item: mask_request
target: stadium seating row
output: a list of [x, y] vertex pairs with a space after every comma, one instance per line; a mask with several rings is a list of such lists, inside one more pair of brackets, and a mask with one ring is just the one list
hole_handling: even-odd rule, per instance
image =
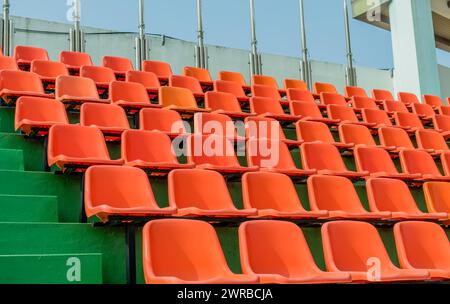
[[202, 221], [165, 219], [152, 221], [146, 224], [143, 231], [143, 264], [146, 283], [210, 283], [233, 283], [237, 284], [252, 283], [310, 283], [387, 282], [441, 280], [450, 278], [450, 246], [444, 230], [434, 223], [422, 222], [407, 222], [397, 223], [394, 227], [395, 242], [401, 268], [393, 264], [378, 232], [370, 223], [347, 221], [337, 221], [324, 224], [321, 229], [324, 257], [327, 271], [320, 270], [313, 258], [302, 231], [299, 227], [292, 223], [279, 221], [249, 221], [239, 226], [239, 246], [241, 266], [243, 274], [233, 274], [227, 264], [219, 240], [213, 227]]

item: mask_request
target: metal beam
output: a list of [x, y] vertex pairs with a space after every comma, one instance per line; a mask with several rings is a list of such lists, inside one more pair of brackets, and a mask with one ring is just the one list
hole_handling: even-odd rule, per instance
[[312, 85], [311, 68], [309, 60], [309, 51], [307, 47], [307, 42], [306, 29], [304, 11], [304, 0], [299, 0], [300, 17], [301, 43], [302, 52], [301, 67], [301, 74], [302, 78], [307, 84], [309, 89], [311, 90], [312, 89]]
[[250, 12], [251, 34], [251, 49], [250, 60], [251, 74], [255, 74], [257, 75], [262, 74], [262, 70], [261, 57], [258, 53], [257, 47], [256, 28], [255, 19], [254, 0], [250, 0]]
[[196, 57], [196, 66], [202, 68], [207, 68], [207, 51], [204, 45], [204, 36], [203, 23], [202, 4], [202, 0], [197, 0], [197, 43], [195, 51]]
[[4, 0], [3, 3], [3, 10], [2, 31], [2, 49], [4, 56], [8, 56], [12, 55], [13, 42], [14, 29], [12, 20], [10, 18], [10, 1], [8, 0]]
[[351, 44], [351, 40], [350, 25], [349, 21], [348, 4], [348, 0], [344, 0], [344, 11], [345, 27], [346, 43], [347, 57], [346, 78], [346, 82], [348, 86], [356, 86], [357, 84], [356, 73], [353, 64], [353, 56]]
[[148, 58], [148, 54], [147, 52], [148, 48], [147, 39], [145, 31], [145, 27], [144, 0], [138, 0], [139, 21], [138, 30], [139, 28], [139, 33], [135, 40], [136, 58], [136, 69], [141, 71], [142, 67], [142, 61], [147, 60]]

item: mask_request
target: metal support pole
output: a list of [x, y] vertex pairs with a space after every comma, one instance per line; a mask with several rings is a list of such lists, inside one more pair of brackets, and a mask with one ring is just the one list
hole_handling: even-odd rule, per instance
[[301, 75], [303, 80], [307, 84], [309, 89], [312, 90], [312, 85], [311, 68], [309, 60], [309, 51], [307, 47], [307, 42], [306, 31], [304, 11], [304, 0], [299, 0], [300, 15], [301, 37], [302, 48], [301, 71]]
[[348, 86], [357, 86], [356, 72], [353, 65], [353, 57], [351, 45], [351, 37], [349, 20], [348, 7], [348, 0], [344, 0], [344, 7], [345, 29], [346, 39], [347, 57], [346, 78], [346, 82]]
[[71, 51], [79, 52], [83, 52], [84, 50], [84, 34], [81, 28], [81, 8], [80, 1], [78, 0], [74, 0], [73, 5], [74, 5], [73, 10], [73, 16], [74, 25], [72, 29], [71, 29], [69, 33], [70, 47]]
[[134, 223], [130, 222], [125, 224], [125, 229], [126, 261], [126, 266], [127, 284], [132, 284], [132, 285], [136, 284], [136, 254], [135, 249], [136, 251], [135, 238], [136, 228]]
[[147, 40], [145, 32], [145, 28], [144, 5], [144, 0], [139, 0], [138, 5], [139, 3], [139, 35], [136, 39], [136, 69], [141, 71], [142, 67], [142, 61], [146, 60], [148, 59], [147, 52], [147, 46], [148, 48]]
[[197, 0], [197, 44], [195, 49], [196, 61], [196, 66], [202, 68], [207, 68], [207, 51], [204, 45], [204, 32], [203, 28], [202, 7], [202, 0]]
[[4, 0], [3, 3], [3, 10], [2, 31], [2, 49], [4, 56], [8, 56], [12, 55], [13, 41], [12, 43], [13, 39], [14, 29], [13, 22], [10, 18], [10, 1], [8, 0]]
[[261, 56], [258, 54], [257, 47], [256, 28], [255, 19], [254, 0], [250, 0], [250, 10], [251, 32], [251, 49], [250, 60], [251, 74], [255, 74], [258, 75], [262, 74], [262, 69]]

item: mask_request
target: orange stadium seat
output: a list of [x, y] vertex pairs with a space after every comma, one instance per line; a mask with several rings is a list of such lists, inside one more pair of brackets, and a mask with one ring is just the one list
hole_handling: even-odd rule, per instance
[[[444, 115], [449, 115], [450, 117], [450, 106], [440, 106], [438, 109], [439, 114]], [[448, 104], [450, 104], [450, 98], [448, 99], [447, 100]]]
[[340, 138], [343, 143], [349, 145], [355, 146], [360, 145], [372, 147], [381, 147], [385, 149], [393, 149], [392, 147], [388, 147], [383, 145], [382, 146], [378, 146], [375, 141], [370, 131], [367, 127], [361, 125], [349, 124], [341, 124], [338, 128]]
[[421, 175], [417, 173], [409, 172], [399, 173], [391, 157], [387, 151], [382, 148], [361, 146], [357, 146], [354, 151], [355, 161], [358, 172], [369, 172], [371, 177], [380, 177], [395, 178], [405, 180], [417, 179], [421, 177]]
[[334, 145], [339, 148], [352, 148], [354, 145], [351, 143], [336, 142], [329, 128], [326, 124], [320, 122], [308, 121], [299, 121], [295, 124], [296, 126], [296, 133], [298, 139], [306, 142], [320, 142], [329, 143]]
[[351, 282], [351, 278], [350, 274], [323, 271], [316, 265], [306, 240], [301, 229], [293, 223], [278, 221], [251, 221], [242, 224], [239, 228], [239, 245], [242, 269], [245, 274], [258, 276], [261, 283], [278, 284], [302, 284], [337, 283]]
[[390, 127], [392, 126], [392, 122], [386, 112], [382, 110], [370, 109], [362, 109], [362, 118], [364, 122], [372, 124], [376, 124], [372, 127], [376, 128], [385, 127]]
[[436, 114], [432, 106], [429, 105], [424, 103], [419, 103], [417, 104], [412, 104], [412, 112], [416, 114], [422, 119], [427, 120], [431, 120]]
[[233, 141], [245, 141], [245, 137], [239, 136], [237, 133], [233, 120], [228, 116], [223, 114], [215, 113], [195, 113], [193, 118], [194, 128], [194, 134], [201, 135], [207, 135], [214, 134], [218, 136], [225, 137]]
[[43, 60], [33, 60], [30, 67], [30, 71], [36, 73], [40, 78], [44, 85], [48, 87], [50, 85], [54, 86], [56, 81], [56, 77], [63, 75], [70, 75], [66, 67], [63, 63], [55, 61]]
[[14, 57], [18, 65], [21, 70], [29, 71], [31, 63], [34, 60], [49, 60], [48, 51], [43, 48], [28, 46], [20, 46], [20, 45], [15, 47], [14, 52]]
[[418, 98], [415, 94], [406, 92], [399, 92], [398, 95], [398, 100], [403, 103], [407, 105], [407, 106], [411, 106], [413, 104], [420, 103], [419, 99]]
[[285, 78], [283, 81], [283, 83], [285, 90], [291, 89], [295, 89], [300, 90], [309, 91], [307, 84], [302, 80], [294, 79], [289, 79]]
[[446, 139], [450, 138], [450, 116], [446, 115], [435, 115], [433, 118], [433, 125], [436, 131], [440, 132]]
[[400, 180], [384, 178], [371, 178], [366, 183], [366, 188], [370, 210], [377, 211], [386, 211], [391, 212], [391, 218], [397, 220], [433, 220], [446, 219], [449, 215], [445, 213], [423, 213], [418, 207], [416, 202], [409, 189], [407, 184]]
[[99, 128], [103, 132], [105, 137], [119, 137], [126, 130], [130, 129], [130, 125], [125, 112], [120, 106], [112, 104], [104, 104], [88, 103], [84, 103], [80, 109], [80, 126], [91, 126]]
[[260, 116], [268, 117], [276, 119], [282, 122], [288, 122], [286, 123], [297, 121], [302, 117], [285, 113], [279, 100], [271, 98], [263, 97], [251, 97], [250, 100], [250, 112], [256, 114]]
[[374, 127], [376, 123], [373, 123], [363, 122], [359, 120], [355, 112], [351, 107], [334, 104], [330, 104], [327, 107], [328, 118], [339, 120], [340, 124], [355, 124], [370, 127]]
[[345, 86], [344, 90], [346, 98], [358, 97], [367, 98], [368, 96], [364, 88], [353, 86]]
[[324, 118], [318, 106], [314, 103], [307, 101], [290, 101], [290, 113], [296, 116], [302, 117], [302, 120], [322, 122], [329, 125], [334, 125], [339, 124], [339, 120], [327, 118]]
[[253, 172], [244, 174], [242, 178], [242, 191], [244, 207], [248, 209], [256, 208], [258, 213], [258, 217], [279, 218], [303, 219], [326, 218], [328, 214], [327, 211], [306, 211], [303, 206], [299, 198], [292, 180], [286, 175], [278, 173], [266, 172]]
[[69, 124], [66, 112], [63, 104], [53, 99], [42, 98], [38, 97], [28, 97], [24, 96], [19, 98], [16, 103], [15, 120], [15, 131], [19, 130], [28, 135], [46, 135], [50, 127], [57, 124]]
[[18, 70], [18, 68], [16, 60], [12, 57], [4, 56], [0, 56], [0, 71], [5, 70]]
[[390, 100], [394, 101], [395, 99], [391, 92], [387, 90], [378, 89], [374, 89], [373, 91], [372, 89], [372, 96], [375, 100], [379, 101]]
[[169, 86], [172, 87], [184, 88], [189, 90], [193, 93], [195, 98], [201, 100], [205, 99], [204, 98], [204, 94], [200, 83], [196, 78], [190, 76], [172, 75], [169, 79]]
[[317, 170], [319, 174], [328, 175], [333, 175], [342, 176], [350, 178], [361, 178], [367, 176], [369, 172], [356, 172], [348, 170], [341, 156], [337, 147], [332, 144], [326, 143], [305, 143], [301, 145], [301, 159], [303, 168], [308, 169], [313, 169]]
[[338, 219], [381, 219], [390, 218], [391, 213], [386, 211], [370, 212], [363, 207], [352, 181], [344, 177], [334, 176], [326, 176], [316, 175], [308, 178], [307, 184], [309, 199], [311, 210], [327, 210], [329, 218]]
[[378, 131], [380, 142], [381, 145], [387, 147], [392, 147], [394, 148], [393, 152], [398, 152], [404, 149], [416, 149], [413, 144], [408, 134], [405, 130], [399, 128], [391, 127], [381, 127]]
[[136, 167], [153, 172], [168, 172], [174, 169], [181, 168], [193, 168], [195, 165], [184, 164], [180, 164], [172, 148], [172, 143], [169, 136], [166, 134], [156, 131], [128, 130], [122, 134], [121, 154], [126, 166]]
[[447, 227], [450, 223], [450, 197], [448, 194], [450, 190], [450, 183], [446, 182], [426, 182], [423, 187], [427, 209], [431, 212], [435, 213], [439, 213], [443, 212], [448, 214], [448, 216], [444, 223]]
[[196, 168], [201, 169], [215, 170], [227, 175], [230, 174], [242, 174], [246, 172], [256, 171], [258, 169], [256, 166], [244, 167], [240, 165], [235, 152], [233, 144], [228, 138], [215, 135], [190, 135], [187, 139], [187, 159], [189, 164], [195, 164]]
[[169, 82], [169, 77], [173, 75], [173, 72], [171, 67], [169, 63], [160, 61], [148, 60], [146, 60], [142, 62], [142, 70], [147, 72], [151, 72], [155, 73], [160, 81], [161, 85], [165, 85]]
[[388, 114], [392, 115], [396, 112], [407, 113], [409, 112], [405, 104], [401, 102], [392, 100], [383, 100], [382, 104], [384, 109]]
[[244, 217], [256, 215], [256, 209], [237, 209], [232, 200], [224, 178], [221, 174], [215, 171], [208, 170], [188, 169], [178, 169], [170, 172], [168, 178], [169, 206], [177, 208], [177, 216], [201, 216], [224, 217]]
[[375, 100], [371, 98], [367, 97], [357, 96], [353, 96], [351, 99], [351, 104], [354, 110], [356, 111], [360, 111], [363, 109], [374, 109], [378, 110], [379, 109], [377, 105]]
[[247, 141], [246, 152], [247, 162], [249, 166], [254, 166], [259, 167], [260, 171], [265, 171], [285, 174], [297, 178], [297, 177], [302, 178], [316, 173], [316, 170], [312, 169], [301, 169], [297, 168], [287, 145], [281, 141], [273, 141], [265, 138], [255, 139], [254, 138]]
[[424, 128], [423, 124], [420, 119], [416, 114], [412, 113], [407, 113], [398, 112], [394, 113], [394, 119], [397, 127], [398, 126], [407, 129], [408, 132], [414, 132], [421, 129], [425, 129]]
[[51, 98], [54, 96], [45, 93], [42, 83], [38, 75], [34, 73], [21, 71], [7, 70], [2, 70], [0, 73], [0, 97], [3, 103], [8, 104], [14, 104], [17, 99], [22, 96], [47, 97]]
[[244, 104], [248, 104], [249, 100], [249, 98], [242, 87], [239, 83], [234, 81], [220, 80], [215, 80], [214, 83], [213, 88], [214, 86], [214, 91], [217, 92], [229, 93], [235, 96], [240, 103]]
[[164, 133], [168, 135], [172, 138], [182, 135], [186, 135], [187, 133], [181, 117], [179, 113], [173, 110], [166, 109], [150, 108], [143, 108], [139, 113], [139, 126], [140, 130], [153, 131], [158, 131]]
[[442, 100], [439, 96], [429, 95], [424, 95], [423, 98], [424, 103], [429, 105], [436, 109], [440, 107], [440, 106], [444, 106], [444, 104]]
[[[237, 97], [231, 93], [229, 93], [218, 91], [210, 91], [205, 93], [205, 107], [216, 113], [224, 114], [234, 119], [242, 119], [250, 116], [254, 116], [254, 114], [250, 113], [243, 112]], [[215, 86], [217, 82], [216, 80]]]
[[446, 152], [442, 153], [440, 158], [441, 160], [442, 165], [445, 175], [450, 177], [450, 152]]
[[143, 246], [143, 271], [146, 284], [231, 284], [258, 283], [259, 279], [255, 276], [232, 273], [227, 263], [214, 227], [206, 222], [180, 219], [164, 219], [149, 222], [144, 226], [142, 239]]
[[276, 79], [273, 77], [265, 75], [252, 75], [252, 77], [251, 82], [252, 86], [257, 85], [261, 85], [270, 86], [274, 87], [278, 89], [278, 85]]
[[313, 86], [314, 86], [314, 93], [320, 95], [318, 94], [327, 93], [338, 94], [338, 92], [336, 88], [333, 84], [327, 83], [320, 83], [316, 82]]
[[104, 91], [102, 90], [109, 89], [110, 82], [116, 81], [116, 77], [113, 70], [107, 67], [93, 66], [81, 66], [80, 71], [80, 76], [92, 79], [95, 83], [99, 91]]
[[273, 99], [278, 100], [281, 104], [285, 105], [289, 103], [287, 101], [282, 99], [280, 94], [277, 88], [272, 86], [262, 85], [252, 85], [251, 89], [251, 93], [252, 97], [264, 97]]
[[73, 76], [58, 76], [56, 80], [56, 84], [55, 95], [56, 99], [68, 105], [78, 106], [83, 103], [87, 102], [102, 103], [108, 103], [111, 101], [103, 99], [100, 99], [95, 83], [92, 79], [83, 77]]
[[65, 51], [61, 51], [59, 55], [59, 61], [65, 64], [67, 68], [71, 74], [79, 74], [81, 66], [92, 66], [93, 64], [92, 60], [89, 54], [80, 52]]
[[145, 172], [136, 168], [121, 166], [93, 166], [88, 168], [85, 174], [84, 185], [84, 194], [85, 210], [87, 218], [97, 216], [101, 221], [106, 222], [112, 217], [116, 216], [123, 217], [143, 217], [167, 215], [173, 214], [176, 210], [172, 207], [160, 208], [157, 204], [152, 191], [149, 181]]
[[241, 73], [237, 72], [225, 71], [219, 71], [218, 76], [218, 80], [224, 81], [228, 81], [237, 83], [241, 86], [244, 91], [248, 92], [250, 91], [250, 87], [249, 84], [248, 86], [244, 77]]
[[49, 166], [56, 165], [63, 171], [73, 168], [79, 170], [94, 165], [120, 165], [124, 162], [120, 159], [116, 160], [111, 160], [109, 154], [102, 132], [98, 128], [92, 127], [87, 127], [76, 125], [55, 125], [50, 128], [49, 135], [47, 157]]
[[119, 105], [128, 111], [134, 112], [139, 110], [143, 108], [156, 107], [160, 107], [160, 105], [154, 104], [151, 103], [146, 89], [142, 84], [133, 82], [115, 81], [110, 83], [109, 94], [112, 103]]
[[[419, 281], [428, 280], [430, 276], [429, 272], [425, 270], [401, 269], [394, 265], [391, 260], [380, 236], [376, 228], [369, 223], [352, 221], [337, 221], [327, 223], [322, 226], [322, 236], [324, 255], [326, 267], [328, 271], [351, 273], [352, 281], [357, 282], [385, 282], [408, 281]], [[378, 271], [371, 271], [371, 266], [379, 265]]]
[[118, 80], [119, 79], [125, 79], [125, 75], [127, 71], [134, 70], [134, 69], [133, 65], [130, 59], [122, 57], [108, 56], [103, 56], [102, 61], [102, 66], [110, 68], [113, 70]]
[[410, 174], [418, 174], [419, 178], [418, 179], [430, 181], [450, 181], [450, 176], [443, 176], [432, 157], [430, 154], [424, 151], [416, 150], [404, 150], [400, 152], [400, 161], [402, 168], [403, 172]]
[[146, 89], [148, 93], [150, 98], [152, 98], [157, 97], [159, 88], [161, 86], [158, 78], [156, 74], [151, 72], [139, 71], [128, 71], [126, 74], [126, 82], [133, 82], [142, 84]]
[[200, 112], [208, 112], [211, 110], [207, 109], [199, 108], [193, 94], [190, 90], [184, 88], [170, 87], [160, 87], [159, 92], [159, 103], [162, 107], [175, 110], [179, 112], [187, 113]]
[[189, 76], [197, 79], [200, 83], [203, 88], [208, 89], [212, 88], [213, 84], [213, 80], [208, 70], [207, 69], [188, 66], [187, 66], [183, 68], [183, 73], [185, 76]]
[[258, 117], [249, 117], [245, 119], [245, 129], [246, 133], [245, 137], [248, 139], [252, 138], [261, 139], [278, 140], [283, 142], [290, 147], [297, 147], [304, 142], [301, 140], [295, 140], [287, 139], [283, 130], [279, 122], [272, 118], [262, 117], [256, 116]]
[[322, 105], [335, 105], [348, 106], [347, 102], [344, 96], [341, 95], [337, 93], [333, 93], [323, 92], [321, 93], [320, 94], [320, 100]]
[[410, 221], [408, 222], [397, 223], [394, 227], [394, 231], [395, 243], [398, 255], [400, 266], [405, 269], [418, 270], [425, 270], [429, 272], [432, 280], [446, 280], [450, 279], [450, 245], [445, 230], [435, 223], [423, 222], [416, 222]]
[[434, 153], [441, 153], [445, 151], [449, 151], [450, 150], [447, 143], [443, 136], [438, 132], [434, 130], [428, 129], [424, 129], [416, 131], [416, 140], [419, 148], [426, 150], [433, 150]]
[[306, 102], [317, 103], [313, 94], [307, 90], [303, 90], [299, 89], [290, 88], [285, 92], [287, 92], [286, 96], [288, 101], [301, 101]]

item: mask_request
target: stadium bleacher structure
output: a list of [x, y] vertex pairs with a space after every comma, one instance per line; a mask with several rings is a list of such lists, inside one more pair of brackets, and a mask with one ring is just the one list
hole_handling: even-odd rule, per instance
[[[363, 88], [345, 87], [345, 97], [330, 83], [316, 83], [312, 93], [301, 80], [285, 79], [281, 88], [269, 75], [254, 75], [249, 86], [241, 73], [220, 71], [216, 81], [206, 69], [185, 67], [182, 75], [175, 75], [167, 62], [144, 60], [141, 71], [136, 71], [128, 58], [104, 56], [101, 67], [94, 66], [88, 53], [60, 52], [59, 61], [51, 61], [45, 49], [17, 45], [14, 57], [0, 57], [0, 179], [0, 263], [5, 266], [0, 282], [101, 283], [282, 283], [345, 283], [446, 281], [450, 279], [450, 150], [448, 144], [450, 125], [449, 105], [436, 96], [423, 95], [423, 104], [415, 94], [400, 92], [396, 101], [389, 91], [375, 90], [371, 99]], [[66, 260], [72, 257], [82, 264], [83, 277], [80, 281], [66, 282]], [[371, 276], [366, 262], [375, 259], [380, 263], [379, 273]], [[208, 153], [208, 147], [221, 150], [224, 155]], [[50, 276], [45, 269], [56, 269]]]

